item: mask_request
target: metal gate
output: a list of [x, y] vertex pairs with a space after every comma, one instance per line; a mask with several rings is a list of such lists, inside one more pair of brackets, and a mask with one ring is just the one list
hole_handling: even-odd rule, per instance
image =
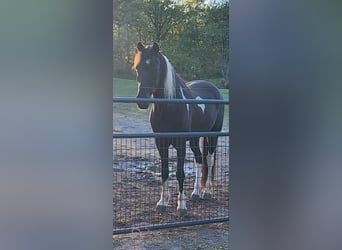
[[[227, 221], [229, 220], [228, 212], [229, 194], [228, 196], [229, 176], [229, 156], [228, 152], [229, 144], [229, 132], [188, 132], [166, 133], [137, 133], [113, 133], [113, 234], [117, 234], [189, 225], [194, 225]], [[184, 168], [185, 174], [184, 188], [187, 199], [187, 214], [182, 217], [177, 216], [176, 212], [178, 189], [178, 183], [176, 179], [175, 172], [177, 158], [176, 151], [172, 148], [169, 149], [169, 164], [170, 174], [169, 180], [170, 200], [166, 211], [162, 213], [158, 213], [155, 208], [160, 197], [161, 185], [161, 173], [160, 168], [159, 155], [154, 143], [155, 137], [169, 137], [213, 136], [218, 134], [219, 138], [217, 149], [215, 181], [213, 197], [209, 200], [190, 201], [190, 195], [193, 189], [195, 177], [194, 157], [187, 142], [186, 156]], [[227, 105], [230, 103], [226, 100], [197, 100], [161, 99], [113, 98], [113, 103], [135, 103], [138, 101], [144, 101], [152, 103], [158, 102], [209, 103], [219, 103]], [[228, 121], [226, 117], [224, 122]]]

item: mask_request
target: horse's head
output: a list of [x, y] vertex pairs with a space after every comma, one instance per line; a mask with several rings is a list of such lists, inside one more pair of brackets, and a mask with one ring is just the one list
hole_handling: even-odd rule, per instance
[[[150, 98], [157, 88], [159, 80], [160, 59], [159, 54], [159, 46], [157, 43], [153, 43], [153, 45], [147, 46], [145, 47], [140, 41], [137, 45], [137, 52], [134, 59], [134, 63], [133, 67], [136, 71], [137, 77], [138, 89], [137, 98]], [[144, 102], [137, 102], [139, 109], [147, 109], [150, 103]]]

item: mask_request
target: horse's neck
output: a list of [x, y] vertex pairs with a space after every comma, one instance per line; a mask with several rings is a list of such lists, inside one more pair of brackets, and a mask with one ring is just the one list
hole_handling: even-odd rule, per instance
[[176, 74], [178, 84], [176, 85], [178, 85], [177, 89], [180, 88], [178, 89], [182, 89], [183, 93], [185, 94], [189, 92], [190, 90], [183, 79]]
[[155, 92], [153, 96], [156, 98], [183, 98], [184, 95], [182, 90], [180, 89], [184, 89], [187, 88], [185, 83], [183, 79], [177, 75], [169, 61], [165, 56], [160, 53], [159, 54], [161, 66], [160, 64], [160, 70], [159, 85]]
[[[157, 102], [155, 103], [154, 103], [152, 108], [151, 111], [156, 116], [160, 116], [164, 117], [164, 114], [167, 113], [172, 112], [176, 112], [176, 106], [174, 102]], [[175, 73], [175, 83], [174, 81], [175, 87], [175, 94], [174, 98], [182, 98], [182, 95], [180, 89], [181, 85], [179, 81], [183, 81]], [[165, 96], [164, 88], [165, 90], [164, 82], [153, 94], [153, 98], [164, 98], [162, 99], [169, 98]]]
[[[183, 79], [181, 78], [176, 74], [175, 75], [175, 83], [174, 81], [175, 87], [175, 94], [174, 98], [182, 98], [182, 93], [184, 93], [188, 88], [185, 83]], [[165, 95], [164, 89], [165, 87], [166, 86], [162, 85], [153, 93], [153, 97], [156, 98], [167, 98]]]

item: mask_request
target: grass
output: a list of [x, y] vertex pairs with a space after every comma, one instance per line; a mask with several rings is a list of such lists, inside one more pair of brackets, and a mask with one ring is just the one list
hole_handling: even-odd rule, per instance
[[137, 92], [137, 83], [135, 80], [131, 80], [115, 78], [113, 80], [113, 97], [135, 97]]
[[[136, 97], [137, 89], [137, 84], [135, 80], [132, 80], [115, 78], [113, 80], [113, 97]], [[136, 104], [134, 103], [113, 103], [113, 112], [116, 114], [123, 115], [127, 115], [131, 117], [139, 118], [148, 117], [148, 111], [144, 110], [145, 111], [139, 111]]]

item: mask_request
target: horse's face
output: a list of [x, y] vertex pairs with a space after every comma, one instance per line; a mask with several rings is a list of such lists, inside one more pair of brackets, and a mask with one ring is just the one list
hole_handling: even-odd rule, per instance
[[[135, 57], [134, 62], [134, 67], [136, 71], [137, 77], [138, 89], [137, 98], [150, 98], [156, 89], [159, 81], [159, 76], [160, 60], [158, 55], [159, 51], [159, 46], [155, 42], [153, 45], [145, 47], [139, 42], [137, 46], [138, 51]], [[139, 109], [147, 109], [150, 103], [144, 102], [137, 102]]]

